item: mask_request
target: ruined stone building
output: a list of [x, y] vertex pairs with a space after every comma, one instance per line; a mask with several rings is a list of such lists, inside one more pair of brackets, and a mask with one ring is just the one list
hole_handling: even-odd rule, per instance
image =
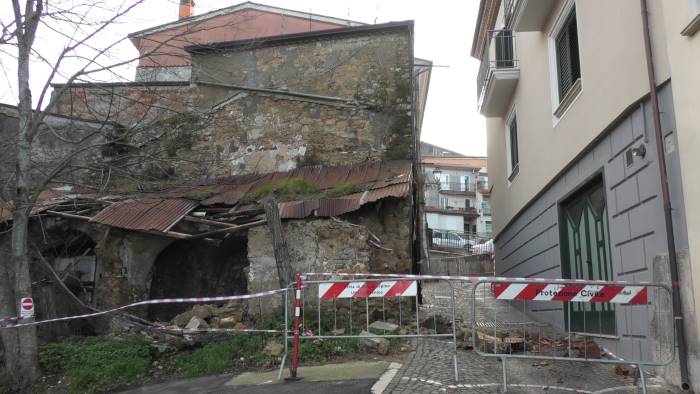
[[[65, 259], [78, 259], [93, 276], [77, 280], [80, 291], [91, 293], [86, 299], [101, 308], [152, 298], [236, 294], [279, 288], [274, 251], [262, 206], [276, 197], [294, 271], [415, 272], [420, 253], [416, 166], [417, 148], [430, 75], [430, 62], [413, 58], [413, 21], [369, 25], [303, 13], [303, 25], [297, 12], [246, 3], [133, 34], [131, 38], [140, 49], [172, 29], [188, 29], [221, 20], [236, 20], [236, 34], [207, 27], [208, 34], [188, 35], [186, 44], [162, 45], [185, 63], [170, 64], [168, 56], [142, 59], [134, 82], [102, 84], [80, 83], [53, 86], [59, 114], [100, 122], [108, 121], [149, 136], [148, 145], [155, 159], [138, 164], [142, 181], [103, 179], [97, 191], [64, 186], [41, 199], [33, 212], [32, 237], [38, 248], [57, 270], [74, 270], [76, 265]], [[175, 306], [142, 312], [152, 319], [169, 319], [180, 310]], [[37, 302], [39, 318], [64, 311], [48, 311]], [[284, 29], [264, 29], [282, 21]], [[0, 244], [9, 242], [7, 235], [0, 235]], [[12, 225], [6, 216], [0, 226]]]

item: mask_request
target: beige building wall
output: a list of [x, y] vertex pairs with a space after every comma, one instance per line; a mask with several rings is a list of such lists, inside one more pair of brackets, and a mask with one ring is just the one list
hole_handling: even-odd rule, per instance
[[[679, 34], [697, 14], [689, 5], [689, 0], [663, 1], [663, 12], [668, 54], [673, 84], [673, 97], [675, 110], [681, 169], [689, 244], [689, 261], [697, 262], [690, 265], [691, 277], [681, 277], [681, 282], [694, 283], [693, 299], [688, 299], [689, 294], [684, 297], [684, 309], [688, 310], [700, 304], [700, 265], [700, 177], [697, 172], [700, 167], [700, 92], [700, 32], [688, 37]], [[700, 389], [700, 359], [690, 360], [691, 375], [695, 374], [693, 381], [696, 392]], [[686, 313], [686, 318], [694, 318], [695, 327], [700, 327], [700, 315], [696, 313], [690, 314]], [[688, 330], [687, 336], [693, 336], [694, 332]]]
[[[550, 76], [553, 67], [550, 63], [550, 32], [566, 1], [560, 0], [550, 16], [544, 31], [516, 33], [516, 51], [520, 66], [520, 77], [510, 107], [515, 109], [518, 121], [519, 173], [510, 185], [506, 178], [505, 118], [487, 118], [489, 170], [493, 184], [494, 233], [498, 234], [518, 212], [613, 121], [630, 104], [648, 93], [648, 81], [645, 61], [640, 1], [636, 0], [596, 0], [576, 1], [580, 54], [582, 90], [559, 120], [552, 114], [556, 108], [552, 105], [551, 84], [556, 82]], [[654, 37], [654, 51], [657, 61], [657, 84], [669, 79], [670, 70], [667, 62], [661, 2], [652, 1], [650, 5], [650, 23]], [[500, 29], [503, 19], [499, 14], [496, 27]]]

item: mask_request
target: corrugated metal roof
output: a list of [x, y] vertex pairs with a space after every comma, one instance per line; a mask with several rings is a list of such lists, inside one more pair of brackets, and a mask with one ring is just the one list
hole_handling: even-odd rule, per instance
[[146, 199], [131, 200], [115, 203], [98, 213], [91, 221], [120, 228], [135, 230], [148, 230], [166, 232], [200, 203], [195, 201], [183, 199], [144, 198]]
[[[186, 215], [198, 206], [210, 206], [215, 205], [233, 207], [240, 203], [244, 196], [252, 196], [259, 188], [285, 179], [302, 178], [319, 190], [316, 194], [298, 201], [279, 202], [280, 217], [286, 219], [298, 219], [312, 216], [321, 217], [337, 216], [357, 210], [363, 205], [388, 197], [404, 198], [410, 195], [412, 179], [412, 163], [408, 161], [390, 161], [388, 162], [370, 162], [354, 165], [302, 167], [291, 171], [262, 174], [250, 174], [219, 179], [213, 183], [195, 186], [182, 186], [156, 193], [147, 193], [138, 198], [133, 196], [125, 197], [130, 199], [112, 204], [97, 214], [91, 221], [129, 230], [168, 231]], [[80, 195], [46, 195], [43, 202], [34, 209], [47, 209], [67, 199], [80, 198]], [[349, 185], [354, 190], [366, 190], [336, 197], [323, 197], [324, 193], [337, 187], [339, 191]], [[11, 215], [7, 210], [0, 209], [0, 221]], [[247, 198], [245, 204], [253, 202]], [[264, 197], [260, 202], [264, 202], [268, 197]]]

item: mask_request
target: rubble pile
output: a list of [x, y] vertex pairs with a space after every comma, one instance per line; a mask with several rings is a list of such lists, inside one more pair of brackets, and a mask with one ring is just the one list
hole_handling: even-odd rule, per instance
[[239, 301], [231, 301], [221, 306], [213, 305], [196, 305], [190, 310], [184, 312], [174, 317], [171, 322], [175, 326], [189, 330], [194, 330], [210, 328], [224, 328], [242, 330], [246, 328], [245, 319], [247, 316], [247, 304]]

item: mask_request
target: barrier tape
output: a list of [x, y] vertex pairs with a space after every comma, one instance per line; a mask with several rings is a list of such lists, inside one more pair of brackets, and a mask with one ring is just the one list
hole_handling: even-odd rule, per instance
[[460, 276], [438, 275], [424, 275], [404, 274], [382, 273], [355, 273], [333, 272], [321, 272], [319, 273], [306, 273], [302, 274], [302, 278], [306, 280], [310, 277], [323, 276], [345, 277], [351, 279], [362, 279], [363, 277], [378, 278], [391, 278], [414, 279], [418, 280], [431, 279], [477, 282], [480, 281], [486, 281], [498, 283], [522, 282], [533, 283], [569, 283], [571, 282], [608, 284], [612, 282], [616, 284], [627, 284], [643, 286], [654, 285], [650, 282], [609, 281], [597, 280], [571, 279], [553, 278], [532, 278], [510, 277], [478, 276]]
[[204, 297], [182, 298], [157, 299], [153, 300], [147, 300], [134, 303], [103, 311], [80, 315], [71, 316], [32, 322], [6, 326], [0, 326], [0, 329], [15, 328], [49, 323], [70, 320], [87, 318], [99, 316], [138, 306], [158, 304], [181, 303], [194, 303], [217, 302], [248, 299], [262, 297], [287, 291], [287, 288], [268, 291], [250, 294], [229, 296]]
[[417, 296], [417, 286], [416, 281], [367, 281], [363, 282], [331, 282], [319, 284], [319, 297], [323, 300], [327, 300], [347, 298], [386, 298], [412, 296]]
[[494, 298], [501, 300], [542, 301], [583, 302], [604, 302], [637, 305], [648, 303], [648, 294], [646, 286], [593, 285], [534, 284], [518, 283], [493, 283]]
[[268, 333], [272, 334], [283, 333], [283, 330], [259, 329], [247, 329], [225, 328], [202, 328], [192, 329], [182, 328], [175, 326], [168, 326], [164, 327], [157, 327], [157, 329], [164, 331], [170, 332], [174, 332], [184, 334], [195, 334], [212, 332], [213, 333], [226, 333], [230, 332], [245, 333]]

